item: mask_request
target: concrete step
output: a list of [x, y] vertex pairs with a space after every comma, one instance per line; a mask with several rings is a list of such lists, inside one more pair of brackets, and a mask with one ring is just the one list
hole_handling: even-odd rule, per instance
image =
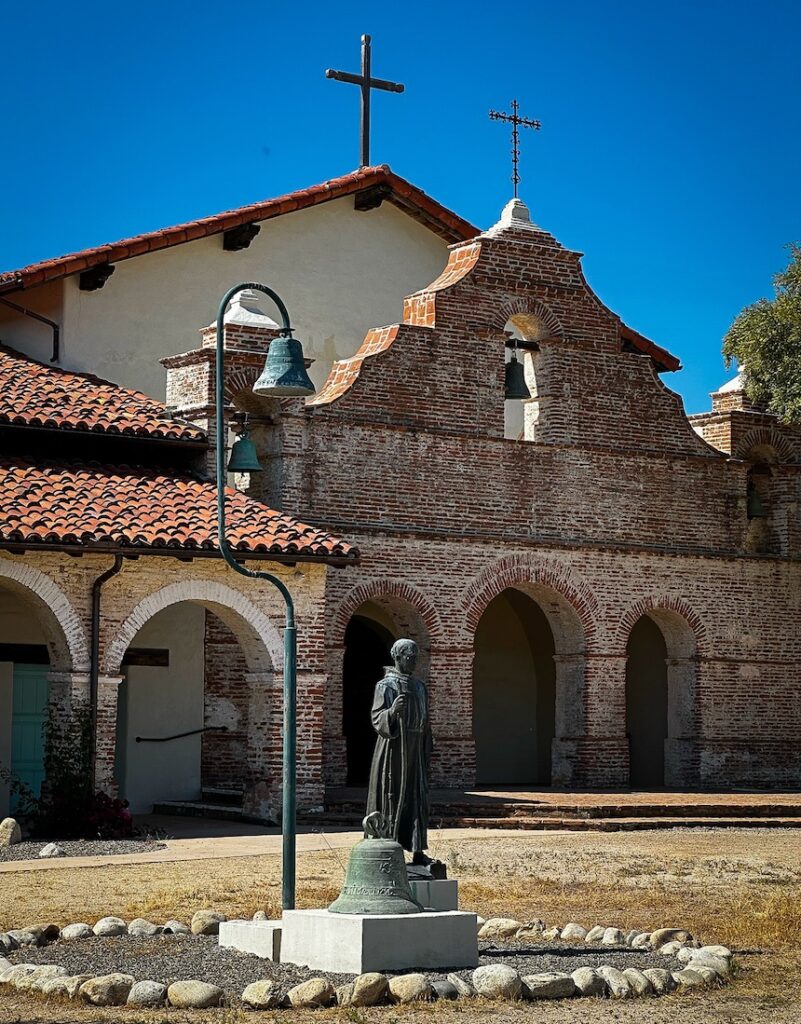
[[165, 801], [154, 804], [152, 813], [159, 815], [176, 815], [238, 821], [246, 821], [243, 809], [226, 803], [215, 803], [204, 801]]

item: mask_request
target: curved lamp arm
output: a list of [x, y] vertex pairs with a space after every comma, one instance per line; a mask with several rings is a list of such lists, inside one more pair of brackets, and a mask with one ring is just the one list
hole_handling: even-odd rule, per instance
[[296, 649], [296, 633], [294, 604], [289, 590], [280, 578], [267, 572], [250, 570], [236, 560], [226, 537], [225, 517], [226, 449], [224, 402], [224, 314], [232, 298], [241, 291], [249, 289], [258, 290], [269, 296], [277, 306], [282, 318], [281, 334], [291, 333], [288, 311], [280, 298], [270, 287], [253, 282], [234, 285], [223, 297], [218, 308], [216, 338], [216, 464], [218, 541], [221, 554], [231, 568], [244, 576], [268, 581], [278, 589], [285, 603], [283, 694], [283, 798], [282, 823], [283, 846], [282, 867], [282, 909], [295, 909], [296, 823], [296, 742], [297, 738]]

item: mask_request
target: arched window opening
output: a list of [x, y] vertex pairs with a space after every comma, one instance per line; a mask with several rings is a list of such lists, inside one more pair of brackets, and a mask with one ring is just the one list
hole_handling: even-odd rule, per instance
[[775, 526], [775, 503], [774, 470], [769, 460], [755, 461], [747, 473], [746, 510], [748, 524], [745, 547], [750, 553], [779, 553], [779, 546]]
[[[505, 352], [507, 395], [504, 404], [504, 437], [507, 439], [537, 441], [537, 427], [541, 413], [541, 397], [538, 390], [537, 371], [540, 354], [538, 344], [540, 340], [547, 337], [549, 332], [540, 318], [531, 313], [519, 313], [510, 318], [504, 328], [507, 341]], [[521, 369], [514, 373], [510, 368], [516, 361]]]

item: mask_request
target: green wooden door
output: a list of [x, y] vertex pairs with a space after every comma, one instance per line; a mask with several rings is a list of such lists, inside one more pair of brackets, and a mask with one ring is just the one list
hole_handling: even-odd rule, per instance
[[[13, 687], [11, 765], [12, 772], [38, 796], [44, 776], [44, 751], [43, 728], [47, 715], [49, 665], [15, 664], [13, 670]], [[11, 796], [11, 812], [15, 810], [17, 797]]]

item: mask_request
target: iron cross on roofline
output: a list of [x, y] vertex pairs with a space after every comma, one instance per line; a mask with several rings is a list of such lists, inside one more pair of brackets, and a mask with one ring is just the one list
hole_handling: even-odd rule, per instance
[[377, 89], [401, 94], [405, 88], [403, 84], [371, 77], [371, 36], [366, 34], [361, 36], [361, 76], [337, 70], [327, 69], [325, 73], [326, 77], [342, 82], [359, 85], [361, 92], [361, 162], [360, 166], [365, 167], [370, 165], [370, 109], [371, 89]]
[[514, 189], [514, 197], [517, 198], [520, 178], [518, 170], [519, 160], [519, 126], [534, 128], [539, 131], [542, 122], [518, 116], [519, 104], [515, 98], [512, 102], [512, 114], [490, 110], [489, 115], [490, 119], [512, 124], [512, 147], [513, 169], [512, 178]]

